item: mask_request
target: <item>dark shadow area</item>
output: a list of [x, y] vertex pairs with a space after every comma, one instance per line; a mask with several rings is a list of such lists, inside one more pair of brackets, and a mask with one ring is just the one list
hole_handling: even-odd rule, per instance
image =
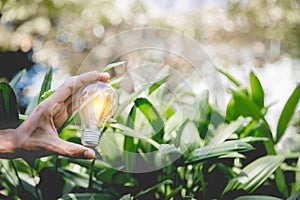
[[28, 69], [34, 64], [29, 58], [28, 55], [30, 55], [32, 53], [30, 52], [25, 53], [19, 50], [20, 51], [12, 52], [0, 52], [0, 69], [1, 67], [0, 73], [0, 77], [4, 77], [8, 79], [9, 80], [11, 80], [16, 73], [25, 68]]

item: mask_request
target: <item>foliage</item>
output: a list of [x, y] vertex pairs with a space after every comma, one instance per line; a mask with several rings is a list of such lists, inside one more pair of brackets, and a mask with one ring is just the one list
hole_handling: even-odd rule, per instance
[[[247, 88], [220, 68], [219, 71], [235, 83], [236, 88], [232, 92], [232, 97], [227, 107], [225, 115], [219, 112], [216, 106], [209, 103], [209, 92], [204, 90], [200, 96], [193, 96], [194, 103], [187, 105], [180, 113], [176, 107], [168, 104], [171, 100], [165, 98], [164, 85], [168, 79], [168, 74], [150, 85], [138, 88], [119, 107], [115, 116], [117, 123], [113, 123], [107, 126], [100, 143], [102, 159], [90, 160], [71, 159], [59, 156], [51, 156], [38, 159], [31, 166], [21, 159], [9, 160], [2, 160], [0, 169], [1, 189], [8, 198], [35, 199], [180, 199], [239, 199], [269, 199], [286, 198], [296, 192], [299, 188], [299, 153], [288, 154], [282, 154], [276, 150], [276, 145], [283, 135], [286, 128], [293, 119], [292, 117], [299, 99], [299, 84], [285, 105], [280, 118], [275, 140], [265, 116], [268, 110], [264, 100], [264, 92], [259, 80], [253, 72], [250, 75], [250, 88]], [[17, 110], [17, 104], [13, 101], [7, 101], [8, 97], [13, 98], [14, 94], [12, 88], [7, 83], [1, 83], [1, 113], [14, 113], [6, 111], [13, 109]], [[80, 141], [74, 114], [60, 130], [60, 137], [67, 140], [76, 142]], [[40, 94], [43, 100], [53, 93], [49, 92], [52, 72], [50, 68], [45, 78]], [[119, 95], [125, 92], [119, 86], [118, 81], [111, 80]], [[211, 121], [212, 115], [218, 115], [221, 120]], [[160, 109], [155, 105], [165, 105], [166, 109]], [[107, 71], [113, 69], [117, 64], [106, 68]], [[142, 167], [144, 171], [137, 173]], [[0, 115], [6, 118], [10, 116]]]

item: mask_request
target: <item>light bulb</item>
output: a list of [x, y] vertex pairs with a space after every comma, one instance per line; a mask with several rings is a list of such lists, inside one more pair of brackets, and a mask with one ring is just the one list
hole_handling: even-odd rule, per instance
[[82, 134], [81, 143], [85, 146], [92, 148], [95, 148], [99, 143], [100, 137], [104, 127], [106, 123], [112, 116], [117, 106], [117, 96], [115, 90], [109, 85], [102, 82], [98, 82], [85, 86], [79, 90], [79, 95], [77, 98], [77, 106], [81, 121]]

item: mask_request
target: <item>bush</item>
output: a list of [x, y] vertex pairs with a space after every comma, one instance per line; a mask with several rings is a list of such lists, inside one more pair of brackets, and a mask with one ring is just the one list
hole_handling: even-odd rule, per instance
[[[135, 90], [119, 107], [115, 116], [117, 123], [108, 124], [102, 137], [100, 145], [102, 158], [91, 161], [54, 156], [44, 157], [28, 163], [22, 159], [8, 160], [1, 160], [0, 176], [1, 180], [1, 195], [5, 198], [38, 199], [92, 199], [218, 199], [272, 199], [285, 198], [294, 193], [300, 188], [299, 170], [299, 152], [295, 151], [289, 154], [284, 154], [277, 152], [275, 147], [284, 134], [286, 129], [290, 125], [300, 97], [300, 83], [295, 89], [284, 107], [278, 122], [277, 131], [274, 138], [265, 116], [269, 109], [264, 103], [264, 92], [259, 80], [254, 73], [250, 73], [250, 88], [246, 88], [233, 77], [221, 69], [217, 69], [237, 86], [232, 92], [232, 97], [229, 103], [225, 114], [219, 112], [217, 107], [209, 103], [209, 92], [204, 90], [200, 96], [191, 95], [192, 103], [186, 103], [180, 113], [177, 107], [169, 103], [173, 99], [167, 98], [163, 87], [168, 79], [168, 74], [150, 85], [146, 85]], [[1, 120], [7, 120], [15, 123], [10, 126], [14, 127], [25, 119], [26, 115], [18, 114], [17, 104], [14, 93], [11, 87], [21, 78], [22, 73], [9, 83], [0, 83]], [[77, 131], [77, 114], [73, 114], [58, 132], [63, 139], [75, 142], [80, 142], [80, 136]], [[27, 109], [27, 113], [41, 101], [51, 95], [54, 91], [49, 91], [51, 84], [52, 70], [51, 67], [45, 77], [39, 97]], [[119, 87], [118, 79], [111, 82], [121, 96], [124, 91]], [[163, 110], [154, 105], [163, 105]], [[294, 195], [291, 199], [297, 199]]]

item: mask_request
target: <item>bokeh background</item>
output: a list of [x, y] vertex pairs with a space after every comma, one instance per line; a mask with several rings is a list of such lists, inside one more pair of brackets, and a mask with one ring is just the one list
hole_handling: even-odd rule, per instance
[[[266, 105], [273, 104], [267, 117], [276, 123], [283, 106], [296, 84], [300, 79], [300, 2], [296, 0], [285, 1], [271, 0], [188, 0], [161, 1], [147, 0], [125, 0], [119, 1], [97, 0], [90, 1], [72, 0], [25, 0], [21, 1], [11, 0], [0, 0], [0, 78], [10, 80], [20, 69], [27, 68], [26, 74], [18, 84], [18, 91], [16, 91], [21, 106], [26, 107], [33, 96], [37, 95], [48, 65], [54, 67], [53, 88], [57, 87], [70, 76], [76, 74], [82, 62], [94, 47], [106, 39], [123, 31], [144, 27], [159, 27], [171, 29], [194, 39], [203, 47], [214, 63], [225, 68], [232, 74], [245, 83], [248, 79], [248, 74], [252, 69], [258, 75], [266, 92]], [[99, 54], [104, 60], [110, 58], [114, 53], [103, 48]], [[229, 82], [224, 81], [225, 88], [230, 88]], [[179, 48], [185, 45], [175, 41]], [[273, 130], [275, 125], [271, 124]]]

